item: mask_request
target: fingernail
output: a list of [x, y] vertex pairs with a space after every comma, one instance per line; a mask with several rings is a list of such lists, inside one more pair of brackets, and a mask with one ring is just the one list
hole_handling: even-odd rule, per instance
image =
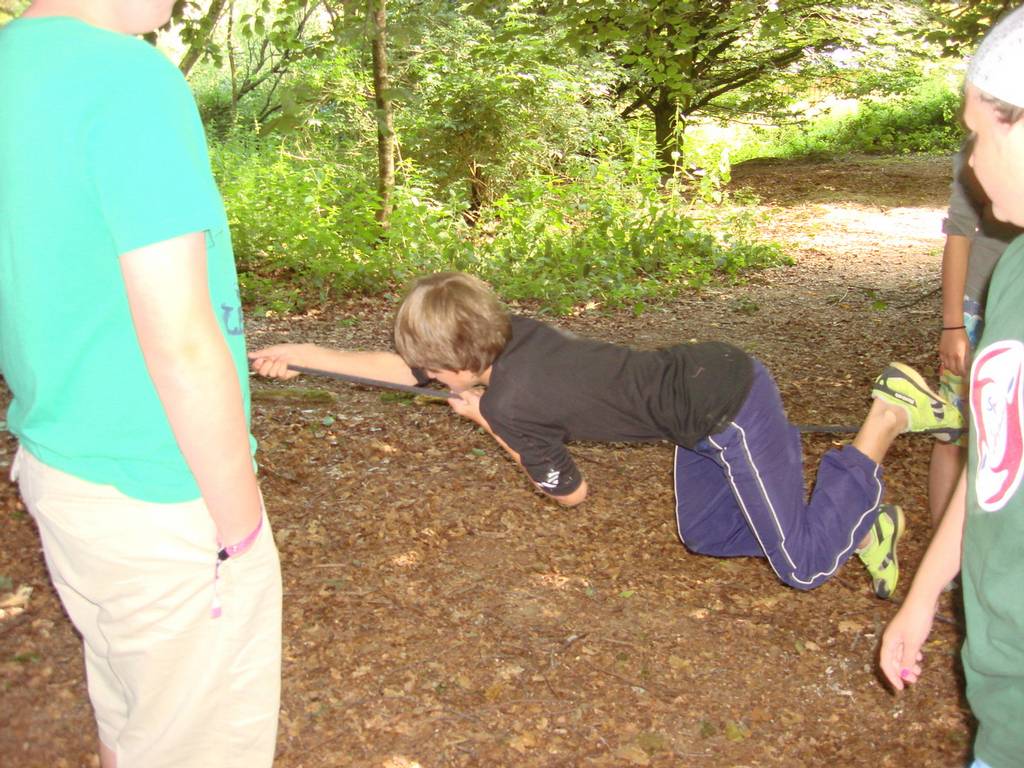
[[907, 679], [911, 676], [911, 672], [909, 669], [903, 668], [900, 672], [900, 677], [903, 679]]

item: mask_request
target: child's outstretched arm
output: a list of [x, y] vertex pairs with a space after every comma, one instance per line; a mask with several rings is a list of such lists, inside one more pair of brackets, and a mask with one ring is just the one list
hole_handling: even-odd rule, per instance
[[283, 379], [290, 379], [300, 374], [288, 369], [291, 365], [406, 385], [416, 385], [417, 381], [410, 368], [398, 354], [385, 351], [349, 351], [329, 348], [307, 343], [280, 344], [249, 352], [249, 357], [254, 371], [261, 376]]
[[940, 595], [943, 589], [956, 575], [960, 569], [966, 499], [966, 469], [961, 476], [941, 522], [918, 569], [904, 603], [885, 629], [880, 650], [880, 665], [883, 673], [895, 690], [902, 690], [906, 683], [916, 683], [922, 673], [921, 662], [922, 658], [921, 649], [930, 632]]
[[[483, 392], [479, 389], [472, 389], [459, 392], [459, 397], [449, 399], [449, 404], [455, 412], [474, 422], [488, 433], [516, 462], [525, 471], [519, 453], [514, 450], [498, 435], [491, 428], [485, 417], [480, 413], [480, 399]], [[585, 478], [581, 478], [580, 485], [571, 493], [564, 495], [556, 495], [550, 493], [530, 478], [531, 481], [537, 489], [563, 506], [572, 507], [581, 503], [587, 498], [588, 488]]]

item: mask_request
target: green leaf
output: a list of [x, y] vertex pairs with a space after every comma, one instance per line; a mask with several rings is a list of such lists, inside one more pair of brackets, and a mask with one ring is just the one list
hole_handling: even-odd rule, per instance
[[396, 391], [386, 391], [381, 393], [379, 400], [384, 403], [394, 403], [408, 405], [412, 404], [415, 400], [417, 396], [413, 394]]
[[738, 721], [729, 720], [725, 722], [724, 734], [729, 741], [741, 741], [748, 738], [751, 734], [750, 729]]
[[636, 742], [638, 746], [650, 755], [660, 752], [671, 750], [671, 742], [663, 733], [657, 732], [645, 732], [638, 735]]

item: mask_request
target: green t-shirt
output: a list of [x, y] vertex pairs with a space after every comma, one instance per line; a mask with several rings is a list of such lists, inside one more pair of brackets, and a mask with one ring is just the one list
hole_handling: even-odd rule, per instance
[[1024, 471], [1024, 312], [1024, 235], [1012, 243], [997, 265], [989, 290], [985, 327], [971, 370], [971, 427], [969, 481], [963, 553], [963, 592], [968, 635], [962, 652], [968, 699], [979, 724], [974, 754], [994, 768], [1019, 767], [1024, 759], [1024, 491], [1020, 486]]
[[238, 286], [224, 208], [211, 173], [205, 137], [192, 94], [180, 72], [160, 52], [139, 39], [99, 29], [68, 17], [18, 19], [0, 29], [0, 258], [0, 367], [14, 396], [8, 412], [8, 427], [37, 458], [52, 466], [92, 482], [110, 484], [129, 496], [155, 502], [177, 502], [197, 498], [200, 493], [179, 449], [143, 361], [129, 311], [118, 255], [191, 232], [205, 232], [211, 300], [236, 366], [248, 415], [248, 378]]

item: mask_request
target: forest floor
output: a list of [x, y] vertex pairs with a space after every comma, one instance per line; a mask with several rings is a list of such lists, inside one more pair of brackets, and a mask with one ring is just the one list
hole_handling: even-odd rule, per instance
[[[968, 757], [972, 723], [963, 701], [958, 655], [962, 634], [958, 593], [944, 597], [920, 684], [896, 697], [880, 681], [875, 659], [881, 631], [897, 604], [876, 599], [856, 558], [826, 585], [807, 594], [785, 587], [762, 559], [716, 559], [689, 554], [675, 535], [670, 445], [579, 445], [573, 450], [591, 484], [591, 499], [568, 512], [538, 496], [489, 438], [441, 404], [306, 377], [293, 383], [255, 381], [253, 419], [265, 496], [280, 551], [285, 588], [283, 694], [276, 766], [280, 768], [459, 766], [958, 766]], [[796, 264], [753, 273], [740, 282], [688, 293], [639, 315], [593, 309], [558, 321], [573, 332], [647, 348], [694, 339], [727, 339], [755, 353], [774, 372], [792, 422], [856, 425], [866, 411], [871, 380], [888, 360], [902, 359], [935, 377], [942, 219], [949, 180], [948, 157], [828, 162], [759, 162], [736, 168], [733, 185], [759, 195], [767, 218], [763, 235], [782, 244]], [[23, 768], [97, 766], [79, 642], [49, 585], [34, 527], [8, 483], [0, 486], [0, 594], [32, 588], [21, 614], [0, 620], [0, 764]], [[373, 348], [388, 345], [390, 302], [358, 299], [300, 317], [249, 318], [250, 347], [286, 340], [313, 340], [342, 347]], [[900, 437], [887, 460], [888, 496], [904, 505], [911, 527], [900, 549], [905, 577], [895, 597], [902, 598], [930, 535], [925, 491], [930, 440]], [[820, 456], [843, 436], [816, 434], [803, 438], [810, 482]], [[9, 465], [14, 446], [8, 435], [0, 441], [0, 464]]]

